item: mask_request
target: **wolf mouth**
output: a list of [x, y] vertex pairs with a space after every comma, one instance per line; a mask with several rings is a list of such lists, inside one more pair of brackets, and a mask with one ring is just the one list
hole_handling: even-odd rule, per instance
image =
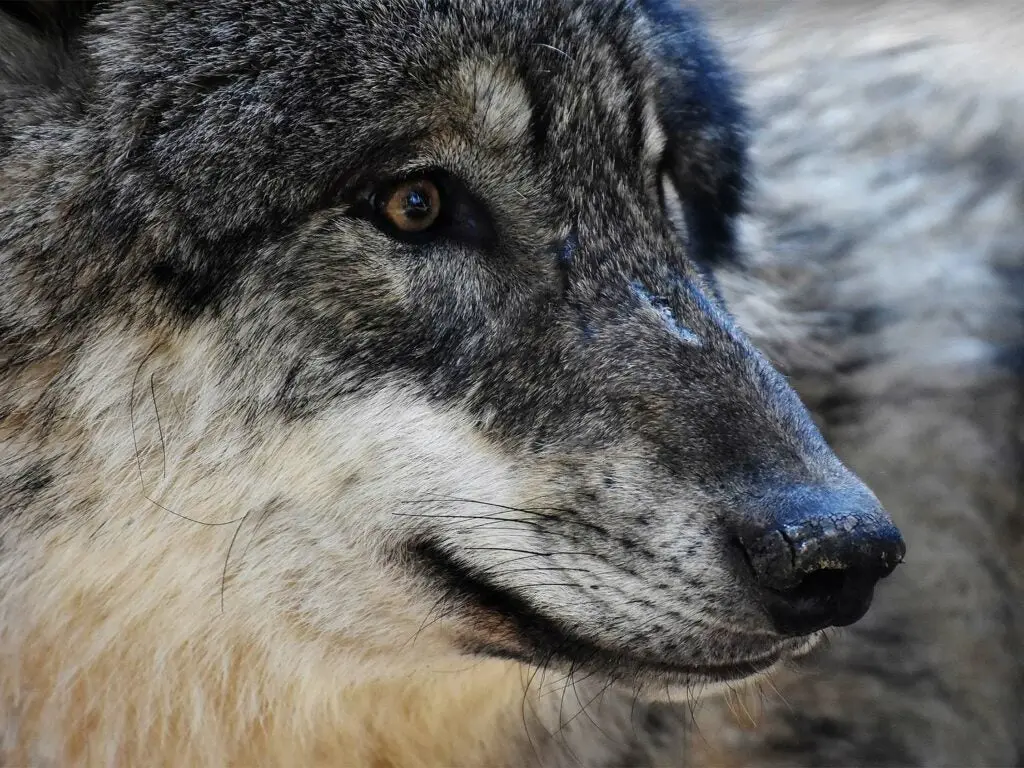
[[688, 665], [632, 654], [626, 648], [610, 649], [569, 631], [515, 594], [492, 583], [489, 579], [461, 563], [446, 548], [434, 541], [421, 541], [409, 547], [411, 556], [434, 583], [439, 583], [449, 597], [449, 604], [459, 603], [469, 611], [499, 624], [497, 631], [485, 632], [486, 637], [462, 641], [463, 650], [469, 653], [508, 659], [541, 666], [563, 663], [575, 668], [603, 671], [615, 677], [642, 679], [675, 684], [735, 682], [762, 673], [810, 642], [806, 637], [782, 641], [766, 653], [762, 651], [752, 658], [720, 664]]

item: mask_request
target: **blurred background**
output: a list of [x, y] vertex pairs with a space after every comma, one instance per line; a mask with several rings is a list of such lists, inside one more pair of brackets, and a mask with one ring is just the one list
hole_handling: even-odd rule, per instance
[[755, 267], [797, 314], [791, 328], [748, 297], [739, 306], [815, 412], [838, 452], [864, 477], [901, 526], [908, 541], [907, 564], [881, 586], [870, 615], [802, 663], [802, 676], [784, 674], [753, 692], [703, 706], [697, 711], [692, 762], [711, 765], [1024, 765], [1024, 590], [1024, 198], [1024, 5], [1013, 1], [701, 0], [706, 17], [742, 74], [752, 114], [756, 188], [747, 237]]

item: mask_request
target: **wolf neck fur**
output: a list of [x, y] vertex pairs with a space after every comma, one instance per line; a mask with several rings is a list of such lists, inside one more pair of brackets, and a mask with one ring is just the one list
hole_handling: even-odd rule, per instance
[[[78, 400], [48, 421], [49, 455], [26, 458], [50, 463], [57, 478], [47, 490], [50, 514], [76, 516], [76, 526], [54, 528], [4, 556], [16, 559], [0, 599], [3, 662], [0, 666], [0, 698], [29, 753], [3, 755], [5, 762], [28, 764], [43, 758], [57, 764], [244, 764], [481, 765], [507, 761], [536, 704], [530, 669], [511, 662], [450, 657], [435, 664], [408, 662], [401, 669], [378, 641], [389, 624], [388, 605], [377, 605], [380, 626], [338, 627], [326, 636], [308, 625], [316, 606], [296, 606], [293, 615], [267, 607], [245, 583], [270, 578], [259, 562], [257, 515], [247, 526], [247, 512], [273, 500], [272, 488], [257, 505], [211, 486], [214, 466], [202, 472], [203, 450], [241, 451], [232, 429], [212, 411], [192, 416], [192, 424], [173, 424], [174, 398], [201, 384], [202, 373], [187, 365], [191, 340], [157, 340], [149, 353], [137, 339], [121, 338], [101, 349], [85, 350], [70, 371], [56, 358], [21, 370], [0, 422], [0, 435], [15, 454], [19, 433], [38, 428], [39, 408], [54, 377], [71, 375]], [[173, 383], [163, 423], [142, 405], [142, 390], [157, 398], [161, 378]], [[175, 483], [175, 467], [191, 463], [198, 474]], [[273, 712], [271, 702], [289, 701], [299, 712]], [[255, 487], [260, 465], [257, 449], [248, 467]], [[15, 524], [46, 528], [45, 521], [26, 518]], [[134, 415], [126, 422], [128, 397], [134, 397]], [[248, 556], [252, 569], [233, 566]], [[421, 639], [428, 649], [433, 641], [428, 630]], [[143, 375], [138, 360], [150, 354]], [[225, 481], [240, 486], [238, 472]], [[222, 499], [212, 508], [203, 499]], [[81, 446], [70, 455], [64, 446]]]

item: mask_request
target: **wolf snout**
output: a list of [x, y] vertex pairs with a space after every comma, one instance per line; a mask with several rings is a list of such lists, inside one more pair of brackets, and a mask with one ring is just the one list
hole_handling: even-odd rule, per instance
[[844, 626], [859, 620], [869, 608], [876, 583], [891, 573], [904, 557], [905, 545], [899, 532], [872, 494], [866, 490], [835, 490], [804, 486], [792, 486], [763, 497], [749, 515], [743, 516], [736, 525], [736, 539], [752, 572], [760, 599], [778, 632], [789, 635], [803, 635], [831, 626]]

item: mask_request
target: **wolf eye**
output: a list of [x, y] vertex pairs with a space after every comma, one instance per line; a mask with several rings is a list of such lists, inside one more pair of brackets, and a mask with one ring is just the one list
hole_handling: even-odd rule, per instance
[[423, 232], [431, 227], [438, 219], [441, 213], [441, 193], [437, 186], [428, 179], [416, 179], [399, 183], [382, 200], [382, 212], [390, 224], [400, 232], [413, 234]]
[[358, 192], [348, 205], [348, 215], [368, 221], [391, 238], [407, 245], [428, 246], [437, 241], [443, 241], [481, 248], [490, 248], [494, 243], [496, 235], [493, 220], [488, 209], [463, 182], [443, 169], [431, 168], [397, 178], [384, 179]]

